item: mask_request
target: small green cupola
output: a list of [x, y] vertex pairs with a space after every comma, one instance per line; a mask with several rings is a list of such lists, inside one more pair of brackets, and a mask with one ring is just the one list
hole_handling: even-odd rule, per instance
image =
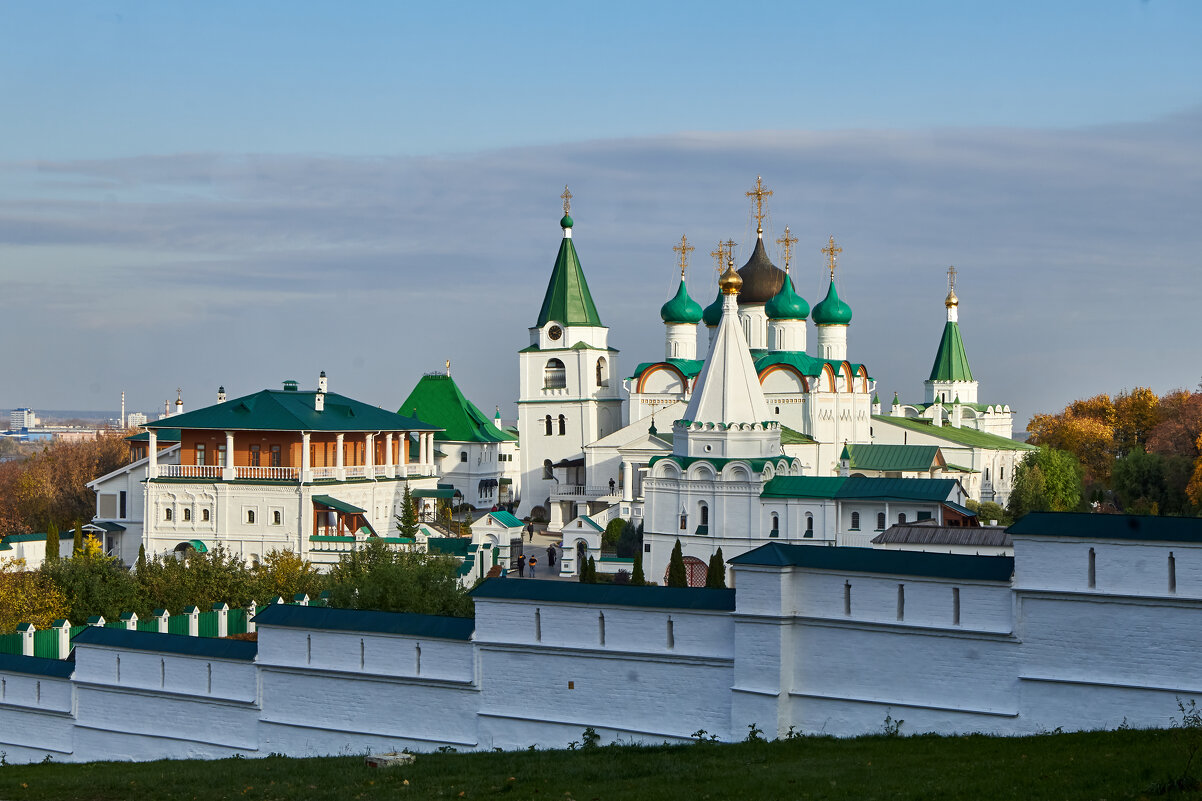
[[684, 278], [682, 277], [678, 290], [673, 298], [664, 304], [661, 308], [661, 319], [666, 324], [695, 324], [701, 321], [703, 314], [702, 307], [689, 296]]
[[714, 302], [705, 308], [703, 312], [702, 319], [706, 326], [712, 328], [717, 327], [722, 317], [722, 305], [723, 297], [721, 292], [719, 291]]
[[848, 325], [852, 318], [852, 311], [849, 305], [840, 298], [832, 278], [826, 297], [813, 307], [812, 320], [817, 325]]
[[810, 313], [810, 307], [807, 301], [796, 293], [791, 277], [787, 274], [779, 292], [769, 300], [765, 307], [765, 312], [768, 318], [774, 320], [799, 320], [804, 321]]

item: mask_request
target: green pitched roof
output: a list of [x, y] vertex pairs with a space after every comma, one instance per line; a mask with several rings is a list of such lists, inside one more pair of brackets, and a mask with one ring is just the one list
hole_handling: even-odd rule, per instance
[[315, 495], [311, 497], [313, 502], [327, 506], [335, 510], [350, 514], [366, 514], [366, 510], [327, 495]]
[[971, 382], [973, 378], [957, 322], [948, 321], [945, 326], [928, 381], [956, 381]]
[[272, 604], [261, 609], [253, 620], [258, 625], [340, 631], [373, 632], [466, 641], [470, 639], [475, 625], [474, 618], [466, 618], [406, 613], [283, 604]]
[[[179, 428], [158, 428], [156, 432], [156, 438], [158, 442], [163, 443], [178, 442], [181, 440]], [[131, 442], [148, 442], [149, 438], [149, 431], [143, 431], [126, 437], [125, 440]]]
[[684, 278], [682, 277], [678, 290], [674, 297], [664, 304], [661, 308], [661, 319], [668, 324], [695, 324], [701, 321], [702, 315], [702, 307], [689, 296]]
[[263, 390], [256, 393], [146, 424], [146, 428], [175, 430], [186, 429], [359, 432], [396, 431], [424, 431], [437, 430], [434, 426], [375, 407], [335, 393], [325, 393], [324, 411], [317, 411], [315, 407], [315, 391]]
[[553, 319], [564, 325], [583, 326], [602, 326], [571, 238], [566, 235], [562, 241], [536, 324], [539, 328]]
[[935, 466], [939, 447], [934, 445], [849, 444], [845, 446], [843, 458], [848, 458], [850, 469], [857, 469], [887, 471], [926, 471]]
[[496, 511], [488, 514], [502, 525], [509, 528], [516, 527], [521, 527], [524, 525], [522, 521], [507, 511]]
[[861, 499], [906, 500], [945, 503], [954, 491], [958, 482], [953, 479], [885, 478], [811, 476], [777, 476], [765, 483], [761, 496], [765, 498], [787, 498], [796, 497], [850, 500]]
[[873, 415], [874, 420], [915, 431], [959, 445], [998, 450], [1037, 450], [1035, 446], [986, 432], [965, 428], [957, 428], [947, 425], [936, 427], [926, 419], [896, 417], [884, 415]]
[[1023, 536], [1076, 537], [1092, 539], [1116, 539], [1141, 541], [1183, 542], [1202, 543], [1202, 519], [1195, 518], [1081, 513], [1033, 512], [1024, 516], [1007, 529], [1008, 534]]
[[812, 437], [783, 425], [781, 427], [781, 445], [811, 444], [816, 443], [816, 440]]
[[431, 374], [422, 377], [398, 410], [400, 414], [422, 419], [444, 430], [435, 434], [435, 439], [440, 441], [471, 442], [489, 443], [515, 440], [515, 437], [497, 428], [491, 420], [464, 396], [451, 376], [443, 374]]
[[1014, 558], [1007, 556], [982, 556], [885, 549], [842, 547], [822, 547], [811, 545], [794, 545], [772, 542], [729, 560], [732, 565], [793, 566], [816, 569], [891, 575], [986, 581], [1008, 582], [1013, 574]]
[[852, 318], [852, 309], [839, 297], [833, 279], [829, 286], [827, 296], [813, 307], [811, 318], [816, 325], [848, 325]]

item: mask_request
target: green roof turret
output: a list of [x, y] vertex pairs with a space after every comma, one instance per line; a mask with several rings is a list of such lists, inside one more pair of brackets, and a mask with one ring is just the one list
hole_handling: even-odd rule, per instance
[[722, 293], [718, 292], [715, 301], [704, 309], [702, 319], [706, 326], [712, 328], [717, 326], [721, 320], [722, 312]]
[[817, 325], [848, 325], [852, 318], [852, 311], [849, 305], [839, 298], [834, 282], [832, 278], [826, 297], [813, 307], [812, 320]]
[[791, 277], [786, 276], [779, 292], [770, 299], [765, 307], [765, 313], [769, 319], [778, 320], [805, 320], [811, 311], [808, 302], [796, 293]]
[[676, 295], [661, 307], [661, 318], [665, 324], [695, 324], [701, 321], [703, 314], [702, 307], [688, 295], [685, 279], [682, 277]]
[[560, 224], [562, 229], [568, 229], [572, 228], [574, 224], [574, 220], [569, 214], [565, 214], [561, 219]]

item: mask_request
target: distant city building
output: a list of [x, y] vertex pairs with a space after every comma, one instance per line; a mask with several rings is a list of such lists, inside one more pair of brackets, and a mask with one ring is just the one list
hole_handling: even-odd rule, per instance
[[132, 413], [129, 413], [126, 417], [126, 428], [135, 428], [143, 426], [148, 422], [148, 418], [146, 414], [139, 412]]
[[21, 408], [10, 411], [10, 428], [14, 430], [18, 430], [34, 428], [38, 427], [38, 418], [32, 409], [28, 408]]

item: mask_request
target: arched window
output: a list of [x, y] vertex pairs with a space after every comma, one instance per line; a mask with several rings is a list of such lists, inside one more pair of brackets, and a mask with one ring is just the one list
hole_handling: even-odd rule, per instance
[[191, 509], [185, 508], [183, 511], [183, 522], [191, 522]]
[[860, 512], [851, 512], [851, 530], [858, 530], [860, 527]]
[[812, 539], [814, 530], [814, 522], [812, 513], [806, 512], [806, 530], [804, 536]]
[[553, 421], [551, 416], [547, 415], [545, 418], [545, 433], [548, 437], [553, 434]]
[[906, 524], [906, 513], [899, 513], [898, 518], [898, 524]]
[[558, 432], [560, 436], [566, 435], [566, 417], [562, 414], [558, 416]]
[[246, 520], [247, 524], [255, 524], [255, 512], [252, 510], [248, 510], [246, 515], [247, 519]]
[[597, 387], [609, 387], [608, 365], [605, 357], [599, 357], [596, 364], [596, 383]]
[[672, 354], [674, 358], [679, 357], [679, 342], [672, 342]]
[[164, 519], [169, 522], [173, 520], [173, 511], [171, 508], [167, 508], [163, 511], [165, 511], [165, 515]]
[[700, 525], [707, 526], [709, 521], [708, 507], [704, 502], [700, 502], [699, 507]]
[[777, 514], [773, 513], [771, 516], [771, 529], [770, 536], [779, 536], [779, 518]]
[[466, 451], [461, 451], [460, 458], [461, 463], [466, 463], [468, 460], [468, 455]]
[[877, 530], [884, 530], [886, 523], [886, 517], [884, 512], [880, 512], [877, 516], [877, 524], [876, 526]]
[[547, 362], [544, 372], [544, 389], [557, 389], [566, 387], [566, 370], [563, 362], [556, 358], [552, 358]]
[[280, 510], [275, 510], [272, 512], [273, 524], [276, 525], [282, 525], [282, 514]]
[[201, 513], [201, 518], [202, 522], [208, 522], [210, 519], [210, 511], [207, 509], [203, 509]]
[[687, 529], [687, 513], [682, 510], [682, 512], [680, 515], [680, 528], [682, 531]]
[[548, 480], [553, 479], [553, 466], [551, 461], [548, 459], [543, 461], [543, 479]]

